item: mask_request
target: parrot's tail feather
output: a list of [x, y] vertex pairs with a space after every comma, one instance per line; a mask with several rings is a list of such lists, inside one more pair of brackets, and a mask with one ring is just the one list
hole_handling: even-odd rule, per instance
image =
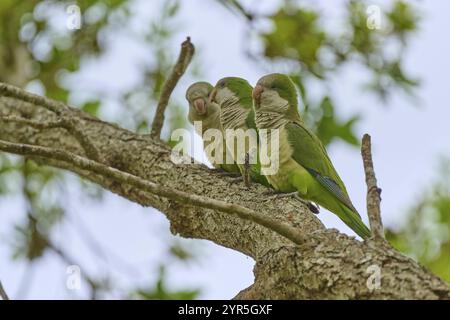
[[364, 239], [367, 239], [371, 237], [371, 232], [361, 219], [358, 213], [356, 213], [344, 206], [342, 206], [342, 207], [345, 212], [345, 218], [343, 218], [343, 221], [353, 230], [361, 237]]

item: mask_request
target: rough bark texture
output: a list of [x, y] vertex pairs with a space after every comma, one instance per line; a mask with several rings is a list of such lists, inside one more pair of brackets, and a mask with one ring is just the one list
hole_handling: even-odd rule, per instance
[[[156, 208], [168, 217], [171, 225], [171, 231], [184, 237], [210, 240], [218, 244], [246, 254], [255, 260], [255, 284], [238, 294], [237, 298], [266, 299], [302, 298], [345, 299], [349, 298], [386, 299], [390, 298], [401, 299], [450, 299], [450, 286], [412, 260], [385, 245], [368, 242], [364, 243], [333, 230], [326, 230], [318, 218], [300, 201], [293, 198], [278, 198], [267, 196], [265, 187], [253, 183], [248, 190], [242, 183], [234, 184], [232, 179], [221, 176], [201, 164], [177, 165], [170, 161], [170, 148], [160, 141], [146, 136], [141, 136], [112, 124], [106, 123], [74, 109], [68, 109], [63, 113], [73, 120], [78, 130], [90, 141], [89, 145], [97, 150], [102, 162], [112, 167], [164, 186], [241, 205], [290, 224], [310, 239], [300, 246], [268, 229], [240, 218], [212, 210], [189, 206], [179, 202], [155, 196], [145, 190], [118, 183], [109, 177], [78, 169], [67, 163], [53, 159], [33, 158], [36, 162], [72, 171], [86, 179], [98, 184], [104, 188], [142, 205]], [[64, 128], [38, 128], [23, 122], [0, 121], [0, 140], [50, 147], [71, 152], [83, 156], [88, 156], [80, 141]], [[54, 122], [60, 120], [55, 113], [35, 104], [0, 95], [0, 117], [19, 117], [35, 121]], [[371, 274], [368, 270], [375, 265], [381, 272], [381, 285], [375, 289], [367, 284]]]

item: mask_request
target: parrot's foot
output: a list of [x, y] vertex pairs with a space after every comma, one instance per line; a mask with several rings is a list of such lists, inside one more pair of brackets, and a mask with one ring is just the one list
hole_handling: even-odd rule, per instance
[[229, 178], [230, 182], [230, 183], [234, 184], [243, 182], [243, 180], [244, 180], [242, 176], [238, 176], [236, 177], [232, 177], [230, 180]]
[[217, 174], [224, 177], [231, 177], [236, 178], [242, 176], [238, 173], [234, 173], [225, 171], [217, 171]]
[[306, 201], [299, 196], [298, 192], [294, 192], [284, 193], [280, 191], [275, 190], [271, 190], [264, 193], [264, 195], [271, 196], [272, 196], [271, 199], [279, 199], [283, 198], [292, 197], [297, 199], [306, 204], [306, 205], [312, 213], [317, 214], [320, 212], [320, 207], [316, 204], [311, 203], [313, 202]]
[[236, 173], [225, 171], [224, 169], [220, 168], [211, 168], [210, 170], [213, 172], [218, 174], [219, 175], [226, 177], [239, 177], [240, 175], [240, 173]]
[[272, 196], [272, 199], [280, 199], [285, 198], [292, 197], [300, 199], [299, 195], [298, 197], [298, 192], [292, 192], [286, 193], [274, 190], [272, 191], [273, 190], [265, 192], [267, 195]]
[[311, 212], [315, 214], [319, 214], [320, 210], [320, 209], [319, 205], [311, 203], [312, 202], [306, 202], [307, 207], [309, 208]]
[[246, 188], [250, 188], [250, 185], [251, 183], [249, 178], [247, 179], [246, 180], [244, 176], [239, 176], [241, 175], [232, 177], [229, 179], [231, 184], [244, 183], [246, 187]]
[[210, 168], [211, 171], [215, 173], [222, 173], [227, 172], [221, 168]]
[[263, 192], [263, 195], [266, 196], [271, 196], [281, 194], [281, 192], [276, 190], [271, 189], [271, 190]]
[[240, 173], [233, 173], [229, 172], [225, 172], [220, 174], [222, 176], [228, 177], [237, 178], [241, 176]]

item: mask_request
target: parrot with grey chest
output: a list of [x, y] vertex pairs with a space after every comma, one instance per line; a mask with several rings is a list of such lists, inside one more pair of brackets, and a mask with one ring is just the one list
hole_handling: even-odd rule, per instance
[[[252, 146], [246, 140], [243, 152], [234, 147], [230, 147], [227, 143], [227, 147], [230, 151], [241, 172], [245, 179], [247, 172], [251, 180], [269, 187], [270, 185], [266, 178], [260, 173], [261, 165], [259, 161], [258, 139], [257, 130], [255, 122], [252, 98], [252, 86], [244, 79], [236, 77], [227, 77], [218, 81], [210, 97], [211, 101], [217, 103], [220, 107], [220, 120], [223, 130], [233, 130], [235, 131], [240, 129], [244, 131], [251, 129], [256, 133], [256, 150], [250, 150]], [[256, 156], [256, 160], [249, 164], [245, 161], [238, 160], [247, 157], [251, 153]]]
[[[323, 145], [317, 136], [306, 127], [298, 111], [297, 94], [293, 83], [287, 75], [275, 73], [264, 76], [258, 82], [253, 91], [253, 95], [256, 125], [258, 129], [278, 129], [279, 139], [279, 150], [269, 150], [269, 152], [279, 152], [279, 168], [275, 174], [265, 176], [276, 190], [283, 192], [297, 192], [302, 198], [315, 202], [335, 214], [345, 223], [360, 236], [365, 239], [370, 237], [370, 231], [364, 223], [351, 201], [344, 184], [335, 169]], [[264, 166], [261, 171], [264, 175]]]
[[[186, 90], [186, 98], [189, 103], [188, 120], [192, 125], [196, 121], [200, 121], [202, 125], [201, 128], [201, 132], [195, 132], [202, 138], [204, 151], [212, 143], [212, 139], [206, 139], [204, 133], [209, 129], [216, 129], [220, 131], [222, 138], [215, 142], [215, 149], [223, 152], [221, 162], [217, 163], [215, 155], [208, 152], [206, 154], [211, 164], [217, 169], [221, 169], [232, 174], [240, 174], [239, 169], [235, 163], [226, 163], [226, 159], [228, 150], [225, 145], [224, 137], [222, 127], [220, 121], [220, 109], [217, 104], [209, 101], [209, 96], [213, 89], [213, 86], [207, 82], [195, 82]], [[196, 127], [196, 131], [200, 128]]]

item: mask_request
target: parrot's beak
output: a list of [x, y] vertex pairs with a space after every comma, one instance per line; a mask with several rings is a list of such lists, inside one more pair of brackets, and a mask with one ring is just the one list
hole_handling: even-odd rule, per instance
[[206, 114], [207, 108], [206, 109], [206, 104], [203, 98], [198, 98], [193, 101], [193, 103], [194, 107], [199, 115], [203, 115]]
[[264, 90], [264, 87], [261, 85], [257, 84], [254, 88], [252, 94], [252, 96], [257, 105], [258, 103], [259, 105], [260, 101], [261, 95]]
[[215, 102], [216, 104], [215, 97], [216, 99], [217, 89], [212, 89], [214, 90], [210, 93], [209, 100], [210, 104], [211, 102]]

